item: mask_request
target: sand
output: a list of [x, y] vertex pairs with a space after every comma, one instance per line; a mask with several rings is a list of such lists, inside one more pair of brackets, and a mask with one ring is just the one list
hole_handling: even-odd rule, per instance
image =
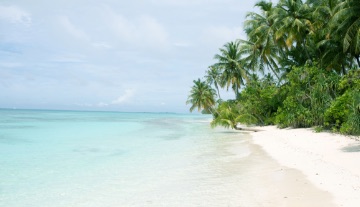
[[[335, 206], [352, 207], [356, 207], [360, 206], [360, 142], [353, 137], [349, 137], [325, 132], [316, 133], [311, 129], [279, 129], [274, 126], [260, 127], [260, 132], [251, 132], [253, 143], [259, 146], [271, 157], [284, 167], [283, 171], [299, 171], [307, 178], [299, 181], [293, 173], [289, 178], [289, 184], [288, 189], [294, 191], [301, 199], [297, 206], [319, 206], [315, 203], [322, 199], [331, 199], [331, 203]], [[299, 183], [306, 183], [307, 180], [319, 190], [301, 195], [302, 187]], [[330, 193], [332, 198], [322, 196], [325, 193]], [[295, 206], [286, 203], [282, 206]]]

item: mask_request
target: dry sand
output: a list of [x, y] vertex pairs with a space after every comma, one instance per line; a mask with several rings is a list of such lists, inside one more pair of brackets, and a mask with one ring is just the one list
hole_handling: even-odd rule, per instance
[[[253, 139], [253, 143], [262, 147], [266, 153], [276, 160], [279, 164], [286, 167], [286, 171], [293, 169], [302, 173], [314, 186], [320, 190], [310, 194], [314, 196], [309, 196], [309, 192], [304, 196], [302, 201], [295, 206], [300, 206], [302, 202], [306, 206], [318, 206], [316, 203], [319, 197], [323, 196], [321, 192], [332, 194], [331, 202], [336, 206], [351, 207], [360, 207], [360, 142], [355, 140], [354, 137], [348, 137], [324, 132], [320, 133], [316, 133], [311, 129], [279, 129], [274, 126], [260, 127], [260, 131], [251, 133]], [[289, 188], [301, 197], [301, 185], [297, 184], [296, 175], [289, 178]], [[285, 206], [294, 206], [290, 204]]]

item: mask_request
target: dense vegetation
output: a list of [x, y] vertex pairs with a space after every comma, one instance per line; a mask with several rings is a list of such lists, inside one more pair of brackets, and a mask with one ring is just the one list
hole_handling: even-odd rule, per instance
[[[212, 126], [221, 126], [236, 128], [236, 123], [263, 125], [276, 124], [280, 127], [316, 127], [316, 129], [328, 129], [346, 134], [360, 135], [360, 4], [358, 0], [279, 0], [278, 4], [274, 5], [269, 1], [263, 0], [254, 5], [260, 9], [260, 13], [249, 12], [244, 23], [244, 29], [247, 36], [246, 40], [239, 39], [225, 44], [214, 57], [215, 63], [209, 67], [203, 80], [199, 79], [195, 81], [187, 103], [192, 105], [191, 110], [196, 109], [213, 114]], [[235, 100], [229, 100], [225, 101], [220, 98], [219, 88], [230, 89], [235, 93]]]

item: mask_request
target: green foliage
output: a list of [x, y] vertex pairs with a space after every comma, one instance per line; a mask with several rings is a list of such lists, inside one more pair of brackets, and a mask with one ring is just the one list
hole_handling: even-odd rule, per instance
[[226, 43], [223, 47], [219, 49], [220, 53], [215, 55], [214, 58], [218, 61], [212, 66], [222, 71], [219, 77], [220, 81], [220, 87], [226, 87], [227, 91], [231, 85], [231, 87], [235, 93], [237, 97], [239, 92], [240, 87], [244, 84], [244, 80], [247, 79], [247, 70], [243, 66], [240, 50], [240, 41], [230, 42]]
[[356, 135], [360, 135], [360, 90], [356, 90], [358, 91], [352, 91], [353, 93], [352, 100], [349, 106], [350, 109], [350, 113], [347, 120], [340, 128], [340, 132], [346, 134]]
[[350, 113], [349, 104], [351, 101], [351, 93], [348, 91], [343, 94], [335, 99], [330, 106], [325, 112], [325, 126], [329, 128], [330, 127], [334, 131], [338, 131], [342, 125], [346, 122], [348, 117]]
[[313, 64], [313, 66], [294, 67], [290, 73], [286, 77], [288, 82], [282, 89], [286, 96], [282, 107], [279, 108], [276, 118], [276, 123], [283, 127], [306, 127], [323, 125], [324, 121], [324, 112], [329, 106], [331, 102], [336, 96], [336, 85], [339, 79], [338, 75], [334, 73], [322, 70]]
[[318, 133], [323, 131], [325, 129], [321, 126], [316, 126], [314, 129], [315, 132]]
[[356, 89], [354, 90], [360, 89], [360, 69], [356, 70], [353, 70], [349, 71], [349, 73], [342, 78], [339, 83], [339, 89], [344, 92], [344, 91], [349, 90]]
[[349, 72], [350, 73], [343, 77], [342, 78], [339, 83], [339, 92], [340, 94], [326, 111], [325, 114], [325, 126], [332, 129], [333, 131], [338, 132], [345, 134], [349, 134], [358, 135], [360, 134], [360, 70], [354, 70]]
[[239, 108], [237, 102], [233, 100], [229, 100], [224, 102], [220, 103], [214, 114], [214, 117], [212, 122], [211, 123], [211, 127], [222, 126], [222, 127], [236, 129], [236, 125], [238, 122], [237, 118], [239, 115]]
[[[236, 101], [218, 102], [212, 126], [236, 127], [236, 122], [263, 125], [276, 123], [280, 127], [315, 127], [315, 131], [329, 129], [346, 134], [355, 134], [360, 135], [360, 70], [354, 67], [360, 67], [360, 20], [359, 16], [360, 8], [359, 0], [279, 0], [277, 4], [265, 0], [261, 0], [255, 5], [260, 13], [248, 12], [244, 28], [247, 38], [226, 43], [215, 56], [216, 63], [211, 66], [206, 74], [207, 81], [217, 89], [220, 98], [218, 87], [227, 89], [232, 88], [235, 93]], [[216, 103], [197, 99], [193, 92], [188, 101], [194, 104], [191, 109], [198, 108], [212, 111]], [[277, 77], [276, 84], [271, 78], [267, 77], [260, 79], [255, 75], [249, 75], [250, 72], [257, 74], [263, 74], [269, 72]]]
[[278, 95], [279, 90], [271, 76], [267, 76], [260, 80], [258, 78], [256, 75], [253, 75], [249, 82], [241, 93], [240, 95], [239, 104], [240, 109], [239, 110], [240, 114], [238, 118], [239, 122], [247, 124], [251, 124], [264, 125], [274, 124], [274, 115], [280, 103]]
[[190, 111], [191, 112], [196, 108], [197, 108], [199, 112], [204, 109], [207, 111], [211, 112], [212, 108], [214, 107], [216, 102], [215, 99], [216, 95], [216, 91], [209, 86], [205, 81], [201, 81], [199, 78], [198, 80], [194, 80], [194, 85], [191, 89], [190, 94], [186, 103], [187, 104], [191, 104]]

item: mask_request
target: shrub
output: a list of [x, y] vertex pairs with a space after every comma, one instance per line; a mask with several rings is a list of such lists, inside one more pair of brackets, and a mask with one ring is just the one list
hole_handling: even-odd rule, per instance
[[276, 123], [281, 127], [303, 127], [320, 126], [324, 124], [324, 115], [325, 111], [330, 105], [332, 101], [336, 96], [337, 93], [336, 88], [339, 78], [337, 74], [318, 68], [316, 62], [311, 66], [293, 67], [286, 77], [287, 83], [281, 89], [286, 97], [283, 103], [283, 106], [278, 109], [276, 117]]
[[252, 77], [246, 86], [243, 90], [240, 95], [239, 102], [239, 115], [237, 120], [242, 123], [249, 124], [265, 125], [274, 124], [274, 120], [275, 114], [280, 103], [278, 96], [278, 92], [279, 90], [271, 76], [266, 76], [262, 79], [260, 81], [256, 75], [252, 75]]
[[349, 134], [358, 135], [360, 134], [360, 70], [351, 70], [347, 75], [343, 76], [339, 82], [339, 86], [338, 90], [339, 94], [340, 94], [325, 112], [325, 126], [332, 129], [337, 132], [345, 134]]

